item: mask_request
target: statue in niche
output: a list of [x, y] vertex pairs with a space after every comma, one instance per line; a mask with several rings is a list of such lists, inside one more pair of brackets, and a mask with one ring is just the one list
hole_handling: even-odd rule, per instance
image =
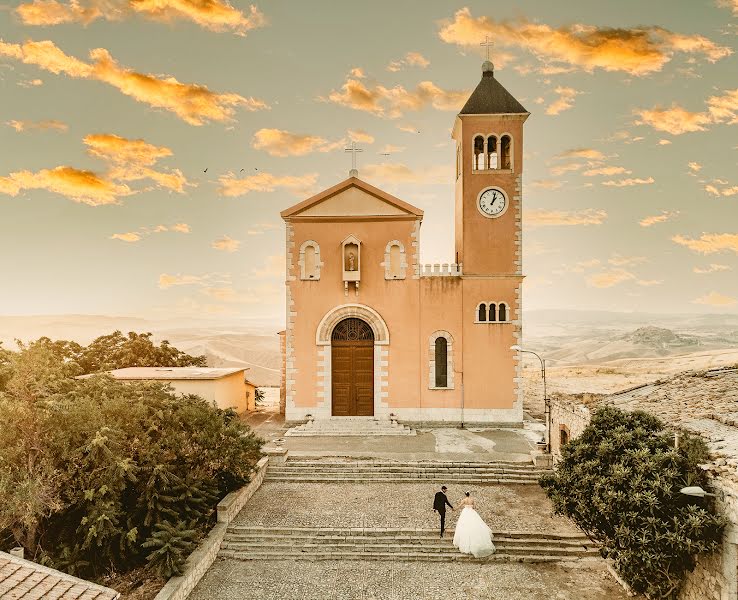
[[349, 252], [348, 257], [348, 270], [350, 271], [354, 271], [356, 270], [355, 265], [355, 256], [353, 252]]
[[344, 246], [344, 271], [349, 272], [357, 272], [359, 268], [359, 263], [358, 246], [355, 244], [351, 243]]

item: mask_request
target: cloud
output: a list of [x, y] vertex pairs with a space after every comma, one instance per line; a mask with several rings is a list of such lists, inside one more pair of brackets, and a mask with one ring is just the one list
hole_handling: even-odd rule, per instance
[[541, 180], [535, 180], [531, 182], [532, 187], [542, 189], [551, 190], [555, 190], [560, 188], [563, 186], [563, 182], [559, 180], [549, 179], [545, 179]]
[[673, 236], [671, 240], [676, 243], [684, 246], [694, 251], [705, 255], [710, 254], [727, 251], [731, 251], [738, 254], [738, 234], [713, 234], [703, 233], [699, 239], [690, 238], [680, 235]]
[[423, 55], [417, 52], [409, 52], [401, 59], [393, 61], [387, 66], [387, 70], [391, 72], [396, 72], [408, 67], [414, 67], [425, 68], [431, 63]]
[[708, 97], [706, 110], [693, 112], [675, 104], [668, 108], [656, 107], [649, 110], [638, 110], [634, 113], [641, 118], [636, 121], [636, 125], [647, 125], [658, 131], [665, 131], [674, 135], [679, 135], [690, 132], [704, 131], [711, 125], [722, 123], [733, 124], [738, 124], [738, 89], [725, 91], [722, 95]]
[[388, 88], [380, 84], [365, 85], [362, 81], [348, 77], [340, 89], [331, 91], [327, 98], [320, 99], [351, 108], [390, 118], [398, 118], [408, 111], [417, 111], [430, 106], [439, 110], [459, 110], [468, 97], [469, 92], [465, 90], [458, 91], [442, 89], [430, 81], [421, 81], [414, 90], [409, 90], [401, 85]]
[[614, 254], [611, 258], [608, 259], [608, 263], [614, 266], [619, 267], [632, 266], [643, 263], [647, 261], [646, 257], [640, 256], [622, 256], [618, 254]]
[[175, 169], [169, 172], [158, 171], [151, 168], [161, 159], [172, 155], [172, 151], [167, 147], [153, 145], [142, 139], [131, 140], [112, 134], [90, 134], [83, 139], [88, 148], [88, 154], [94, 157], [106, 161], [111, 165], [108, 175], [111, 179], [121, 181], [135, 181], [145, 179], [152, 179], [159, 186], [183, 194], [185, 186], [191, 185], [179, 169]]
[[171, 226], [161, 225], [157, 225], [153, 227], [143, 227], [136, 231], [121, 233], [116, 233], [110, 236], [110, 239], [114, 239], [131, 243], [137, 242], [147, 236], [158, 233], [167, 232], [190, 233], [191, 229], [189, 225], [185, 223], [177, 223]]
[[330, 152], [342, 147], [346, 143], [344, 139], [331, 142], [319, 136], [313, 135], [291, 133], [285, 130], [262, 128], [255, 133], [251, 144], [253, 148], [265, 151], [272, 156], [282, 157], [293, 156], [302, 156], [314, 152]]
[[706, 184], [704, 188], [710, 194], [717, 197], [728, 197], [738, 195], [738, 186], [731, 186], [723, 180], [713, 180], [712, 184]]
[[678, 215], [680, 211], [662, 211], [661, 214], [646, 217], [639, 221], [639, 225], [643, 227], [650, 227], [658, 223], [666, 222], [668, 220]]
[[17, 7], [16, 12], [25, 25], [49, 26], [67, 23], [81, 23], [86, 25], [100, 18], [112, 21], [119, 20], [135, 14], [151, 20], [169, 23], [178, 20], [188, 20], [206, 29], [217, 32], [231, 31], [242, 36], [253, 29], [265, 26], [266, 18], [254, 5], [250, 6], [249, 14], [245, 14], [232, 6], [227, 1], [213, 0], [117, 0], [105, 2], [98, 0], [89, 0], [83, 4], [76, 0], [63, 3], [56, 0], [35, 0]]
[[0, 56], [6, 56], [57, 74], [64, 73], [74, 78], [89, 79], [105, 82], [137, 101], [172, 112], [189, 124], [198, 126], [210, 121], [222, 122], [232, 120], [236, 106], [252, 111], [269, 108], [263, 101], [231, 93], [221, 94], [213, 92], [203, 85], [182, 83], [173, 77], [161, 78], [150, 74], [140, 73], [119, 65], [104, 48], [90, 50], [91, 63], [86, 63], [63, 53], [52, 41], [39, 42], [29, 41], [22, 44], [8, 44], [0, 41]]
[[719, 307], [731, 306], [738, 303], [738, 299], [724, 295], [715, 291], [711, 291], [711, 292], [703, 296], [697, 298], [692, 301], [692, 303]]
[[587, 284], [592, 287], [601, 288], [610, 288], [624, 282], [636, 279], [636, 277], [633, 273], [621, 268], [619, 268], [594, 274], [587, 278]]
[[361, 171], [362, 177], [380, 182], [389, 183], [435, 184], [447, 183], [452, 181], [453, 175], [452, 169], [446, 165], [429, 166], [415, 171], [405, 164], [399, 163], [388, 163], [386, 164], [370, 164], [362, 167]]
[[584, 166], [584, 164], [573, 162], [569, 162], [571, 163], [567, 163], [556, 165], [550, 168], [551, 175], [555, 176], [559, 176], [565, 173], [582, 169]]
[[702, 165], [696, 162], [690, 162], [689, 161], [688, 166], [692, 172], [698, 172], [702, 169]]
[[420, 132], [417, 127], [417, 126], [410, 124], [398, 124], [397, 127], [400, 131], [407, 132], [405, 133], [419, 134]]
[[190, 275], [184, 275], [180, 274], [174, 275], [164, 273], [159, 276], [158, 287], [161, 289], [167, 289], [175, 286], [204, 285], [211, 277], [207, 275], [202, 276]]
[[119, 203], [118, 197], [129, 195], [133, 193], [128, 186], [111, 181], [91, 171], [81, 170], [67, 166], [59, 166], [52, 169], [43, 169], [35, 173], [26, 170], [12, 173], [6, 177], [0, 177], [0, 192], [13, 196], [18, 195], [21, 191], [33, 189], [42, 189], [62, 195], [74, 201], [92, 206], [96, 206]]
[[554, 159], [575, 158], [580, 158], [590, 160], [602, 160], [606, 157], [601, 151], [590, 148], [576, 148], [574, 149], [567, 150], [555, 156]]
[[17, 85], [24, 88], [37, 87], [43, 85], [43, 80], [36, 78], [37, 79], [24, 80], [17, 82]]
[[354, 141], [358, 143], [373, 144], [375, 140], [374, 136], [362, 130], [352, 130], [348, 129], [347, 134], [349, 140]]
[[670, 140], [666, 139], [660, 139], [657, 144], [662, 146], [665, 145], [670, 145], [672, 142]]
[[544, 64], [558, 63], [591, 72], [597, 69], [626, 72], [637, 77], [660, 71], [673, 57], [676, 52], [702, 56], [710, 62], [714, 62], [732, 54], [730, 49], [716, 44], [704, 36], [679, 34], [660, 27], [652, 26], [629, 28], [598, 27], [584, 24], [575, 24], [556, 28], [522, 18], [512, 21], [499, 21], [487, 16], [473, 17], [469, 8], [462, 8], [455, 13], [453, 19], [442, 22], [439, 32], [440, 39], [445, 42], [466, 47], [478, 47], [479, 41], [487, 34], [500, 45], [518, 47], [528, 51]]
[[560, 226], [593, 225], [600, 225], [606, 220], [607, 216], [606, 211], [599, 209], [588, 209], [571, 211], [557, 210], [533, 209], [526, 211], [523, 221], [527, 227]]
[[615, 166], [604, 166], [587, 170], [583, 172], [583, 175], [588, 177], [595, 176], [609, 176], [621, 174], [631, 174], [632, 172], [628, 170], [623, 167]]
[[278, 224], [270, 223], [264, 224], [256, 224], [250, 227], [247, 231], [247, 235], [262, 235], [267, 231], [280, 229], [282, 227]]
[[653, 184], [655, 181], [653, 177], [646, 178], [629, 178], [618, 180], [611, 180], [602, 182], [602, 185], [606, 186], [617, 187], [626, 187], [638, 185], [646, 185]]
[[546, 115], [557, 115], [573, 107], [575, 97], [582, 93], [570, 87], [557, 86], [554, 91], [559, 96], [556, 100], [546, 108]]
[[223, 251], [231, 253], [237, 251], [242, 242], [234, 239], [226, 235], [225, 235], [211, 242], [211, 247], [217, 250]]
[[387, 154], [398, 153], [403, 152], [407, 148], [404, 146], [400, 146], [391, 144], [387, 144], [378, 152], [381, 154]]
[[218, 190], [220, 195], [228, 197], [235, 197], [244, 195], [251, 192], [272, 192], [279, 188], [285, 188], [299, 196], [308, 193], [316, 183], [318, 175], [314, 173], [298, 176], [279, 176], [265, 172], [240, 178], [231, 172], [219, 178], [220, 186]]
[[717, 0], [717, 5], [721, 7], [730, 8], [734, 16], [738, 16], [738, 0]]
[[12, 120], [5, 123], [19, 132], [30, 131], [37, 131], [52, 130], [62, 132], [68, 131], [68, 125], [58, 120], [43, 120], [39, 121], [21, 120], [22, 121]]
[[729, 265], [711, 263], [708, 267], [704, 268], [696, 267], [693, 268], [693, 272], [697, 274], [707, 274], [732, 270], [732, 269]]
[[641, 286], [648, 287], [649, 287], [662, 284], [664, 280], [637, 280], [636, 283]]
[[699, 131], [705, 131], [707, 126], [713, 121], [708, 113], [691, 112], [675, 104], [670, 108], [657, 107], [650, 109], [635, 111], [640, 118], [635, 124], [640, 125], [647, 125], [658, 131], [663, 131], [675, 135], [681, 135], [685, 133]]

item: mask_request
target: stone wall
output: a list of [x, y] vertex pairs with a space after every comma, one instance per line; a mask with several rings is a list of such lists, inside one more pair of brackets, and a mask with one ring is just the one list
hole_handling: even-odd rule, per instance
[[[729, 523], [724, 536], [722, 548], [711, 555], [700, 557], [693, 571], [687, 575], [678, 600], [738, 600], [738, 484], [720, 471], [720, 467], [708, 468], [707, 471], [711, 481], [708, 487], [716, 492], [716, 510], [728, 519]], [[589, 423], [591, 416], [590, 409], [585, 405], [560, 399], [551, 400], [551, 451], [555, 462], [560, 459], [561, 445], [561, 431], [565, 431], [569, 440], [576, 438]]]
[[268, 464], [268, 457], [264, 457], [257, 464], [251, 480], [246, 486], [225, 496], [217, 506], [217, 523], [206, 537], [190, 555], [186, 561], [182, 575], [170, 578], [154, 599], [157, 600], [185, 600], [216, 559], [228, 526], [233, 519], [258, 489], [263, 481]]

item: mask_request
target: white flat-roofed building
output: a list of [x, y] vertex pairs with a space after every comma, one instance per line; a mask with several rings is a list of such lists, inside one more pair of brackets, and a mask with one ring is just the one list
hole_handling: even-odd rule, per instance
[[231, 408], [240, 413], [244, 411], [254, 409], [256, 386], [245, 378], [245, 368], [176, 367], [130, 367], [106, 372], [117, 380], [128, 381], [162, 381], [170, 384], [176, 393], [184, 395], [189, 394], [195, 394], [210, 402], [214, 402], [221, 409]]

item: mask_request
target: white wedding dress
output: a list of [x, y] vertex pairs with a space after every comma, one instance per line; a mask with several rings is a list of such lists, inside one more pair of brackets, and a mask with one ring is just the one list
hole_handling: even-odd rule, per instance
[[458, 548], [460, 552], [467, 554], [471, 554], [476, 558], [486, 557], [494, 553], [495, 549], [492, 539], [492, 533], [490, 529], [479, 515], [474, 508], [467, 506], [463, 508], [456, 525], [453, 541], [453, 545]]

